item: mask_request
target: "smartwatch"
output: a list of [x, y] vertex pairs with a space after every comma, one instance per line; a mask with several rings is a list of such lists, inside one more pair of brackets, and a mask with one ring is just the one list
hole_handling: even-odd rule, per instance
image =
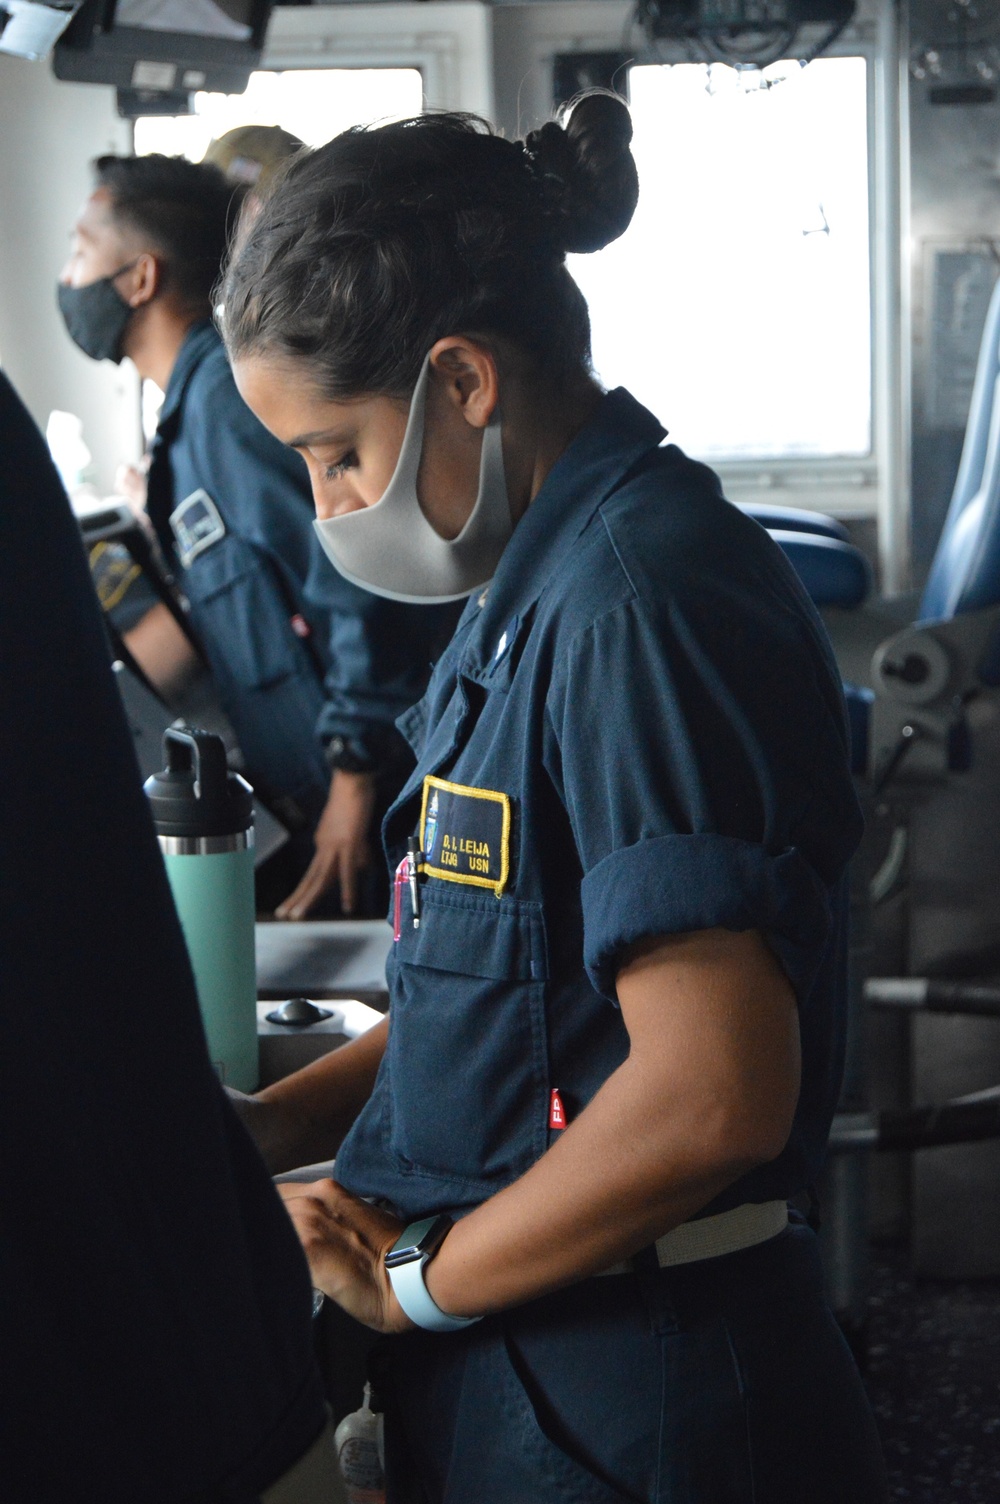
[[385, 1255], [385, 1264], [394, 1293], [405, 1314], [421, 1329], [436, 1332], [450, 1332], [460, 1330], [479, 1321], [480, 1317], [462, 1317], [450, 1315], [439, 1308], [427, 1290], [424, 1279], [424, 1267], [439, 1247], [453, 1225], [452, 1219], [444, 1213], [408, 1224], [392, 1248]]
[[376, 759], [365, 744], [359, 740], [335, 733], [330, 739], [326, 748], [326, 759], [331, 770], [352, 773], [373, 773], [377, 771]]

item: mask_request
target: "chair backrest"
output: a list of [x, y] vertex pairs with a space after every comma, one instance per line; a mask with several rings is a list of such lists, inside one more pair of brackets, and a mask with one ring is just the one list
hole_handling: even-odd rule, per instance
[[988, 311], [982, 338], [961, 460], [951, 501], [920, 606], [919, 620], [943, 619], [1000, 603], [1000, 284], [998, 280]]
[[794, 532], [801, 532], [833, 538], [846, 542], [850, 542], [850, 534], [845, 525], [834, 518], [825, 514], [805, 509], [753, 502], [735, 504], [745, 513], [767, 529]]
[[871, 591], [873, 580], [872, 568], [865, 555], [852, 544], [822, 534], [768, 528], [770, 535], [782, 549], [795, 569], [808, 595], [815, 605], [856, 608], [866, 600]]

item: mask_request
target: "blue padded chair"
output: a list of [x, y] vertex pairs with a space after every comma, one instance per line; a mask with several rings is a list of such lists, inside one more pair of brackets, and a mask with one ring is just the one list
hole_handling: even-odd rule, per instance
[[[1000, 604], [1000, 282], [996, 284], [984, 327], [960, 465], [946, 519], [916, 617], [917, 622], [940, 622]], [[784, 509], [749, 506], [742, 508], [773, 532], [783, 530], [803, 533], [794, 548], [780, 540], [817, 604], [852, 604], [818, 597], [827, 590], [824, 569], [829, 552], [824, 546], [827, 539], [845, 536], [833, 520], [809, 512], [798, 514], [813, 523], [786, 520]]]
[[982, 690], [1000, 684], [1000, 437], [1000, 281], [990, 301], [983, 332], [961, 461], [949, 509], [915, 621], [880, 645], [873, 661], [873, 684], [876, 694], [871, 723], [869, 761], [877, 780], [902, 745], [896, 735], [916, 729], [906, 761], [906, 775], [912, 779], [922, 768], [931, 775], [968, 769], [969, 746], [961, 716], [955, 711]]
[[[884, 805], [894, 812], [896, 849], [905, 852], [905, 979], [881, 978], [881, 989], [905, 993], [912, 1008], [914, 979], [934, 978], [953, 993], [947, 1007], [963, 1012], [962, 981], [995, 977], [1000, 953], [1000, 856], [994, 834], [1000, 814], [1000, 744], [996, 715], [1000, 665], [1000, 288], [998, 282], [985, 320], [961, 459], [950, 505], [915, 621], [880, 646], [873, 661], [874, 704], [870, 720], [869, 765], [874, 784], [885, 783]], [[998, 1221], [992, 1217], [1000, 1158], [996, 1150], [980, 1143], [971, 1153], [954, 1146], [917, 1159], [913, 1167], [912, 1245], [915, 1265], [919, 1273], [956, 1278], [996, 1276]], [[995, 1024], [958, 1016], [946, 1019], [923, 1018], [909, 1040], [898, 1078], [918, 1081], [927, 1097], [964, 1095], [1000, 1078], [1000, 1049]], [[872, 896], [893, 890], [882, 878], [893, 866], [888, 856]], [[943, 1006], [928, 995], [927, 1010]]]
[[[923, 688], [948, 658], [951, 669], [942, 681], [937, 720], [944, 725], [954, 704], [978, 688], [1000, 684], [1000, 630], [983, 614], [1000, 606], [1000, 281], [992, 296], [984, 327], [960, 467], [939, 543], [913, 625], [890, 637], [877, 656], [874, 679], [877, 699], [897, 702], [888, 715], [876, 712], [875, 741], [868, 761], [883, 767], [892, 756], [893, 719], [901, 726], [922, 716], [924, 743], [946, 740], [934, 720], [935, 709]], [[791, 560], [813, 601], [820, 606], [858, 607], [865, 600], [872, 576], [860, 554], [843, 541], [819, 514], [804, 513], [805, 523], [784, 524], [782, 508], [743, 508], [767, 526]], [[872, 695], [847, 686], [857, 769], [861, 770], [872, 705]], [[956, 769], [962, 738], [951, 737], [944, 764]], [[869, 651], [886, 638], [889, 624], [884, 620], [873, 623], [880, 631]], [[908, 771], [925, 759], [923, 751], [907, 760]], [[907, 678], [923, 673], [926, 680], [906, 685]]]
[[862, 552], [848, 541], [829, 535], [769, 527], [768, 531], [792, 563], [813, 602], [818, 606], [859, 607], [869, 597], [873, 583], [873, 573], [870, 563]]
[[848, 530], [841, 522], [824, 514], [803, 509], [743, 502], [738, 508], [765, 528], [788, 556], [815, 605], [853, 609], [862, 605], [871, 593], [874, 574], [867, 559], [851, 542]]
[[981, 344], [961, 460], [951, 501], [920, 606], [918, 620], [943, 620], [1000, 603], [1000, 280], [990, 301]]
[[[977, 764], [963, 707], [984, 689], [1000, 684], [1000, 286], [998, 282], [985, 322], [961, 461], [949, 510], [915, 621], [892, 634], [888, 613], [880, 610], [861, 632], [862, 642], [875, 627], [872, 690], [845, 684], [854, 772], [863, 776], [866, 802], [885, 796], [896, 828], [879, 870], [869, 882], [865, 854], [854, 866], [852, 915], [854, 958], [850, 1011], [853, 1022], [843, 1107], [854, 1111], [865, 1096], [863, 974], [869, 904], [892, 892], [914, 829], [918, 837], [908, 870], [917, 898], [908, 900], [908, 967], [959, 965], [963, 974], [996, 958], [998, 870], [970, 840], [969, 817], [987, 825], [995, 794], [996, 747], [978, 748], [980, 785], [957, 799], [934, 799], [949, 773], [967, 772]], [[863, 1203], [864, 1166], [840, 1161], [825, 1186], [831, 1297], [842, 1314], [863, 1309], [866, 1227], [857, 1207]], [[776, 535], [817, 605], [862, 603], [834, 597], [834, 579], [841, 562], [829, 553], [835, 537], [815, 527], [791, 533], [779, 520], [746, 508]], [[937, 1186], [928, 1167], [925, 1191], [938, 1218], [971, 1219], [995, 1187], [995, 1161], [979, 1162], [981, 1171], [952, 1162]], [[931, 1036], [924, 1053], [982, 1055], [982, 1039]], [[949, 857], [940, 904], [932, 886], [941, 879], [941, 852]], [[936, 1266], [932, 1231], [929, 1273], [955, 1272]], [[955, 883], [964, 863], [969, 892]], [[976, 913], [979, 929], [965, 921], [966, 908]], [[915, 947], [923, 916], [927, 936]]]
[[850, 536], [846, 527], [840, 522], [825, 514], [804, 509], [754, 503], [737, 503], [739, 509], [770, 531], [775, 530], [812, 534], [850, 542]]

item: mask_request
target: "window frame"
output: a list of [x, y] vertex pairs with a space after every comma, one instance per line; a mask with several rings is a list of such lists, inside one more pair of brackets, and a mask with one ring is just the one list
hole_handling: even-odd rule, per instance
[[[716, 462], [716, 466], [732, 499], [815, 509], [842, 517], [877, 518], [882, 586], [891, 594], [908, 587], [909, 559], [910, 442], [908, 318], [909, 304], [905, 138], [899, 126], [906, 106], [907, 74], [902, 20], [888, 0], [859, 0], [857, 16], [829, 52], [829, 56], [860, 56], [866, 59], [868, 95], [872, 446], [869, 456]], [[427, 0], [423, 4], [367, 3], [278, 8], [273, 13], [261, 68], [414, 66], [424, 77], [425, 107], [474, 110], [516, 137], [541, 124], [550, 115], [552, 59], [559, 52], [629, 49], [638, 63], [655, 61], [631, 22], [632, 0], [542, 0], [486, 6], [470, 0]]]
[[[826, 55], [862, 57], [866, 63], [868, 107], [869, 274], [871, 331], [871, 452], [864, 456], [711, 461], [732, 500], [815, 509], [845, 518], [878, 517], [883, 585], [891, 591], [905, 587], [908, 549], [908, 378], [904, 340], [906, 289], [902, 275], [905, 215], [901, 184], [905, 181], [899, 124], [905, 96], [905, 48], [900, 49], [899, 20], [886, 0], [860, 0], [856, 18]], [[511, 134], [537, 126], [550, 110], [552, 59], [558, 52], [616, 50], [628, 51], [638, 65], [658, 61], [690, 62], [680, 46], [660, 45], [655, 56], [630, 22], [632, 5], [623, 0], [545, 0], [535, 4], [502, 5], [495, 10], [495, 53], [508, 78], [497, 77], [498, 122]]]
[[[873, 217], [875, 210], [872, 186], [873, 159], [874, 69], [866, 48], [849, 44], [834, 47], [824, 56], [862, 58], [866, 69], [866, 121], [868, 141], [868, 232], [870, 447], [866, 453], [839, 455], [765, 455], [730, 458], [708, 455], [703, 459], [720, 475], [729, 498], [740, 503], [757, 502], [825, 511], [841, 517], [872, 515], [874, 511], [878, 477], [875, 370], [874, 251]], [[658, 59], [637, 55], [636, 66], [655, 65]], [[679, 51], [669, 61], [689, 64], [693, 59]], [[669, 427], [669, 414], [657, 414]]]
[[259, 70], [264, 71], [292, 71], [297, 69], [413, 67], [422, 72], [425, 108], [468, 110], [492, 118], [494, 106], [489, 12], [484, 6], [464, 0], [428, 0], [420, 5], [393, 3], [280, 7], [273, 10]]

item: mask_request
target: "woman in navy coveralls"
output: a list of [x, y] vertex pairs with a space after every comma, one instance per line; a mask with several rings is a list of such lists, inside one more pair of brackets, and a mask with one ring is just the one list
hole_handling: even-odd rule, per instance
[[[859, 836], [838, 678], [822, 629], [778, 548], [722, 497], [715, 475], [667, 445], [659, 423], [623, 390], [603, 394], [590, 372], [587, 309], [564, 264], [567, 250], [596, 250], [626, 228], [638, 194], [625, 106], [598, 94], [521, 145], [463, 117], [435, 116], [346, 135], [297, 160], [236, 247], [225, 290], [225, 334], [240, 391], [270, 430], [305, 456], [322, 531], [344, 538], [343, 518], [396, 515], [414, 427], [420, 462], [410, 489], [435, 542], [426, 549], [413, 528], [367, 556], [374, 588], [412, 575], [414, 595], [433, 598], [437, 554], [463, 579], [469, 604], [423, 702], [402, 720], [419, 762], [382, 827], [389, 864], [402, 875], [386, 1024], [241, 1106], [274, 1171], [337, 1156], [334, 1178], [281, 1188], [320, 1288], [384, 1337], [373, 1360], [387, 1419], [389, 1500], [481, 1504], [560, 1500], [735, 1504], [871, 1504], [885, 1497], [878, 1443], [859, 1379], [824, 1301], [814, 1237], [785, 1205], [815, 1179], [837, 1097], [843, 1047], [845, 868]], [[491, 433], [500, 435], [507, 530], [499, 545], [462, 555], [465, 524], [480, 513]]]

